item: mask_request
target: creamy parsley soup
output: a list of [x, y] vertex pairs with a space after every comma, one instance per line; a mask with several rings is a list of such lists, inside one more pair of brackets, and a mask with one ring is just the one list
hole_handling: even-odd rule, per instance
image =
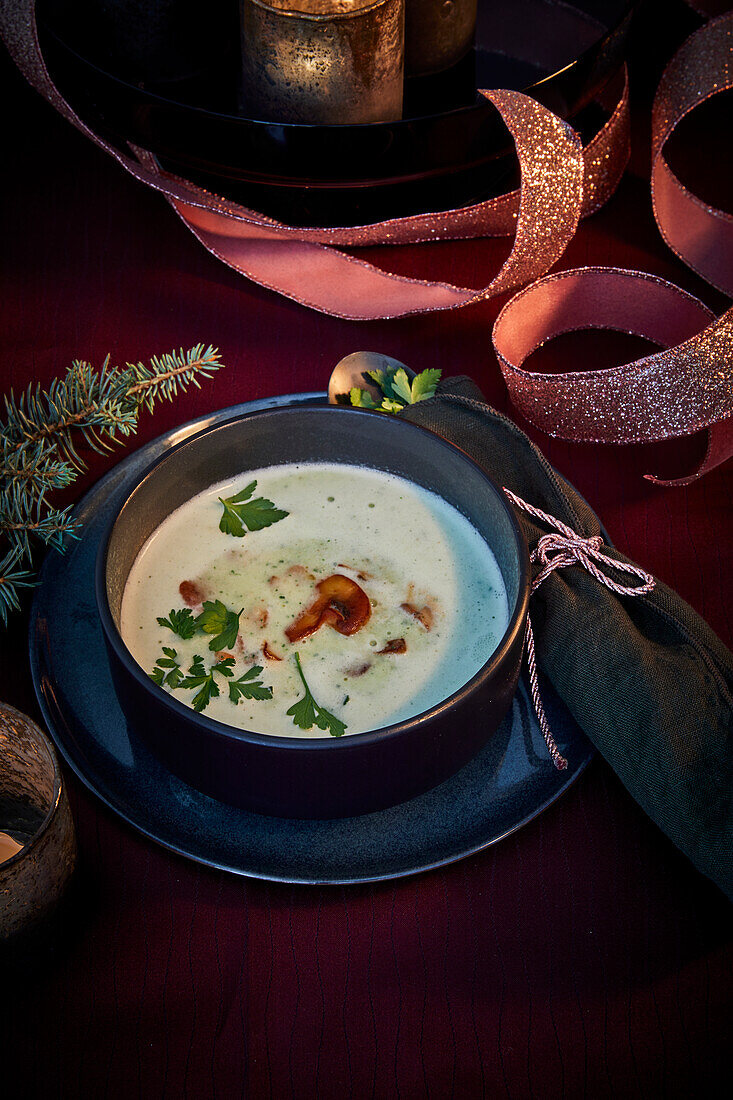
[[[506, 591], [492, 550], [467, 519], [443, 499], [403, 479], [368, 468], [330, 464], [290, 464], [257, 470], [208, 488], [170, 515], [145, 544], [132, 567], [122, 600], [121, 635], [136, 661], [178, 699], [190, 706], [203, 690], [204, 714], [222, 722], [268, 735], [320, 737], [373, 730], [412, 717], [453, 694], [480, 669], [502, 638], [509, 620]], [[230, 526], [237, 527], [237, 515], [272, 518], [271, 504], [279, 517], [268, 526], [237, 535], [219, 529], [226, 510], [222, 501], [229, 501]], [[307, 721], [306, 687], [315, 705], [335, 720], [303, 729], [294, 720]], [[246, 698], [252, 684], [256, 695], [269, 697]]]

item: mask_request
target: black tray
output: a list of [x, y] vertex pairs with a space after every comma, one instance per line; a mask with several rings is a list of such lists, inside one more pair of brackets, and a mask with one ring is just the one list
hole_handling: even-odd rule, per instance
[[[476, 87], [522, 89], [574, 124], [586, 138], [596, 132], [604, 116], [593, 100], [619, 69], [635, 3], [630, 0], [574, 0], [573, 6], [548, 0], [480, 0], [475, 49], [447, 74], [406, 82], [405, 117], [397, 122], [342, 126], [275, 124], [249, 118], [239, 100], [236, 0], [208, 0], [206, 21], [198, 12], [187, 24], [186, 8], [164, 0], [151, 1], [150, 24], [132, 28], [124, 20], [130, 0], [38, 0], [39, 37], [49, 71], [64, 97], [96, 132], [121, 149], [129, 142], [154, 152], [162, 167], [231, 199], [292, 224], [313, 225], [363, 224], [384, 218], [463, 205], [508, 190], [518, 184], [511, 141], [494, 107], [476, 93]], [[175, 36], [166, 32], [166, 18], [174, 18]]]

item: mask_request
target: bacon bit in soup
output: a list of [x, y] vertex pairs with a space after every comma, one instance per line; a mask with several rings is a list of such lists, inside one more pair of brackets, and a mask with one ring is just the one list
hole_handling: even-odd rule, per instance
[[228, 659], [237, 660], [234, 654], [225, 650], [220, 651], [216, 651], [215, 655], [218, 661]]
[[269, 617], [269, 612], [267, 608], [264, 604], [258, 604], [249, 609], [244, 617], [246, 621], [256, 628], [264, 628], [267, 624]]
[[179, 593], [184, 602], [190, 607], [195, 607], [203, 602], [205, 594], [195, 582], [184, 580], [179, 584]]
[[262, 649], [263, 655], [267, 660], [281, 661], [283, 658], [270, 649], [268, 641], [265, 641]]
[[344, 563], [338, 563], [338, 568], [346, 569], [356, 574], [359, 580], [368, 580], [372, 578], [372, 575], [364, 570], [356, 568]]
[[341, 574], [334, 574], [319, 582], [316, 586], [319, 596], [284, 632], [290, 642], [295, 642], [311, 635], [326, 623], [343, 635], [350, 636], [357, 632], [369, 619], [371, 612], [369, 598], [356, 582]]
[[408, 613], [422, 624], [426, 631], [430, 631], [432, 626], [434, 617], [432, 609], [427, 605], [420, 609], [409, 603], [401, 603], [401, 609]]
[[351, 677], [359, 677], [365, 674], [371, 667], [371, 662], [367, 662], [363, 664], [346, 670], [347, 675]]
[[382, 649], [377, 651], [380, 654], [403, 654], [408, 650], [404, 638], [395, 638], [387, 641], [385, 645]]
[[297, 575], [302, 576], [312, 581], [315, 580], [315, 576], [302, 565], [298, 564], [294, 564], [286, 570], [286, 575]]

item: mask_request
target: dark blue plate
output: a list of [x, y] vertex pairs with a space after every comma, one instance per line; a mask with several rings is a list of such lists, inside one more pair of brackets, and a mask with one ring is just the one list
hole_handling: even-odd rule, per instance
[[295, 403], [321, 403], [323, 394], [299, 394], [243, 404], [194, 421], [149, 443], [116, 466], [86, 495], [74, 513], [83, 526], [78, 541], [71, 541], [64, 556], [51, 551], [44, 561], [33, 605], [30, 653], [33, 680], [48, 729], [71, 769], [101, 800], [141, 832], [174, 851], [204, 864], [248, 876], [291, 883], [355, 883], [400, 877], [458, 860], [498, 841], [538, 815], [576, 780], [593, 755], [592, 747], [548, 684], [542, 683], [543, 694], [553, 732], [570, 765], [562, 774], [553, 767], [533, 714], [526, 686], [521, 682], [508, 717], [482, 752], [454, 777], [424, 795], [385, 811], [347, 819], [312, 821], [281, 819], [247, 812], [209, 798], [170, 774], [128, 727], [114, 692], [94, 598], [94, 565], [102, 528], [143, 470], [169, 448], [204, 427], [234, 415]]

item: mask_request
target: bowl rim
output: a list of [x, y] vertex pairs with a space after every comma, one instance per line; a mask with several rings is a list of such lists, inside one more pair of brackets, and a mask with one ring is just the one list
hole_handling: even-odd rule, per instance
[[[270, 408], [232, 416], [207, 426], [177, 443], [143, 470], [119, 507], [105, 524], [95, 562], [95, 600], [105, 638], [125, 670], [140, 687], [184, 722], [197, 726], [210, 737], [228, 742], [234, 740], [262, 748], [309, 752], [336, 751], [352, 751], [358, 746], [384, 742], [400, 736], [406, 731], [431, 723], [445, 711], [464, 701], [483, 682], [489, 680], [516, 643], [518, 633], [524, 634], [530, 595], [530, 566], [528, 545], [512, 507], [499, 486], [484, 469], [461, 448], [436, 432], [400, 418], [349, 406], [319, 405]], [[237, 422], [265, 416], [276, 417], [321, 414], [329, 410], [334, 414], [372, 417], [381, 416], [387, 424], [402, 426], [386, 430], [404, 430], [427, 436], [452, 453], [457, 452], [496, 496], [508, 519], [514, 540], [519, 568], [517, 597], [504, 633], [490, 656], [472, 677], [451, 694], [428, 709], [397, 723], [339, 737], [308, 737], [266, 734], [230, 725], [196, 711], [153, 682], [128, 649], [114, 620], [109, 604], [106, 581], [108, 551], [114, 527], [124, 508], [146, 481], [179, 451]]]

